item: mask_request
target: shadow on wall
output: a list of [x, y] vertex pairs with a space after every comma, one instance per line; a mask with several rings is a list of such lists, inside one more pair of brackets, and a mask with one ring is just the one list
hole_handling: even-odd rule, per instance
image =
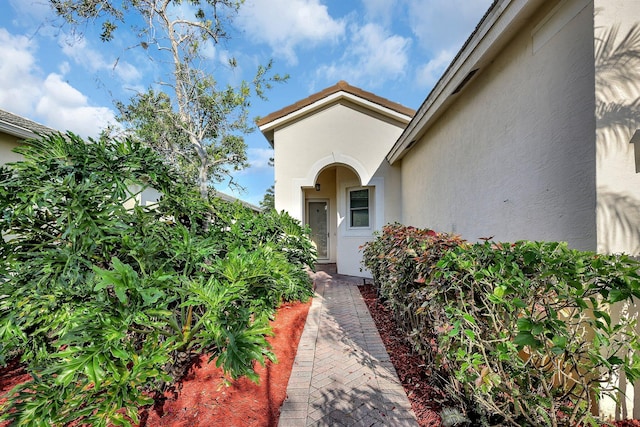
[[623, 246], [625, 253], [636, 256], [640, 253], [640, 199], [627, 193], [616, 192], [606, 187], [600, 187], [598, 193], [598, 230], [606, 230], [605, 241], [601, 243], [602, 251], [611, 252], [621, 252], [621, 250], [617, 250], [616, 246]]
[[[601, 29], [595, 40], [597, 139], [598, 143], [597, 152], [598, 160], [610, 174], [615, 166], [607, 166], [610, 161], [612, 165], [620, 165], [620, 159], [634, 157], [630, 141], [636, 129], [640, 128], [640, 69], [640, 26], [635, 24], [621, 38], [619, 27], [615, 26], [605, 29]], [[598, 241], [598, 252], [625, 252], [637, 256], [640, 252], [640, 199], [627, 189], [624, 182], [615, 182], [603, 183], [599, 182], [597, 210], [599, 236]]]
[[598, 147], [599, 156], [607, 156], [618, 150], [628, 150], [627, 146], [639, 123], [638, 109], [640, 105], [640, 27], [636, 23], [618, 43], [615, 42], [619, 37], [619, 28], [615, 26], [601, 31], [601, 35], [596, 35], [595, 44], [596, 100], [596, 115], [598, 122], [598, 142], [604, 146]]
[[[640, 128], [640, 39], [640, 26], [636, 24], [629, 29], [627, 33], [622, 35], [618, 26], [607, 28], [600, 28], [595, 40], [597, 142], [597, 161], [611, 174], [617, 172], [610, 170], [620, 165], [621, 159], [634, 158], [630, 141], [636, 129]], [[625, 252], [632, 255], [640, 255], [640, 200], [623, 177], [599, 184], [597, 207], [598, 251], [607, 252]], [[625, 376], [621, 375], [610, 384], [620, 389], [619, 401], [615, 405], [615, 419], [640, 418], [640, 382], [629, 384]], [[640, 311], [638, 305], [622, 305], [611, 312], [614, 324], [621, 316], [638, 318]]]

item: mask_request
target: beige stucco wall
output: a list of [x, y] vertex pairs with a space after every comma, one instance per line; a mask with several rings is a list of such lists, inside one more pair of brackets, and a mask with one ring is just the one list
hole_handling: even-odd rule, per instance
[[[399, 220], [401, 209], [399, 201], [401, 176], [398, 168], [387, 165], [385, 156], [402, 131], [402, 124], [343, 99], [309, 115], [274, 131], [275, 205], [277, 210], [286, 210], [294, 217], [305, 221], [305, 197], [330, 199], [331, 220], [330, 261], [338, 263], [338, 271], [343, 274], [369, 275], [360, 271], [360, 245], [371, 239], [374, 231], [381, 228], [385, 223]], [[372, 227], [365, 231], [354, 232], [345, 228], [347, 189], [360, 186], [369, 186], [372, 190]], [[329, 179], [321, 171], [335, 166], [335, 185], [327, 189], [323, 180]], [[313, 187], [320, 176], [321, 192], [314, 192]], [[388, 201], [385, 194], [393, 195]]]
[[402, 209], [403, 223], [458, 233], [468, 240], [494, 236], [496, 241], [513, 241], [522, 239], [567, 241], [574, 247], [594, 250], [596, 246], [595, 222], [595, 146], [593, 36], [593, 7], [583, 0], [569, 0], [558, 9], [554, 9], [558, 2], [548, 0], [525, 24], [494, 61], [480, 71], [458, 96], [457, 100], [402, 160]]
[[16, 137], [0, 132], [0, 164], [17, 161], [21, 160], [21, 156], [11, 151], [20, 144], [19, 143]]
[[[637, 38], [625, 43], [624, 38], [633, 30], [640, 35], [640, 0], [595, 0], [595, 41], [597, 138], [596, 142], [597, 222], [597, 248], [603, 252], [623, 252], [635, 255], [640, 255], [640, 174], [636, 170], [634, 146], [629, 143], [636, 129], [640, 129], [640, 56], [640, 43]], [[640, 382], [633, 386], [622, 377], [614, 379], [613, 384], [625, 392], [626, 396], [621, 395], [619, 404], [607, 399], [601, 405], [604, 414], [618, 418], [640, 418]], [[619, 316], [638, 316], [638, 306], [621, 306], [612, 313], [613, 322]]]

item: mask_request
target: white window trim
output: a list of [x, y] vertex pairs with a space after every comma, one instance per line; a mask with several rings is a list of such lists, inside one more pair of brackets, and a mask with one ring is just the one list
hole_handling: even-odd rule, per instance
[[[384, 223], [384, 178], [380, 177], [375, 177], [370, 180], [366, 186], [362, 186], [358, 181], [344, 182], [339, 183], [339, 196], [337, 197], [338, 217], [338, 233], [340, 237], [351, 238], [372, 237], [374, 231], [381, 230]], [[370, 191], [370, 228], [350, 228], [348, 223], [349, 207], [348, 199], [349, 195], [348, 190], [363, 187], [367, 187]]]
[[[347, 215], [347, 229], [353, 231], [357, 231], [364, 230], [371, 231], [373, 228], [373, 204], [374, 188], [365, 186], [360, 186], [356, 187], [350, 187], [346, 189], [346, 199], [347, 207], [346, 211]], [[367, 190], [368, 196], [367, 200], [368, 222], [368, 226], [351, 226], [351, 216], [352, 212], [351, 203], [351, 193], [356, 191], [360, 191], [362, 190]]]
[[[354, 185], [352, 186], [345, 186], [344, 193], [345, 213], [345, 219], [344, 217], [345, 224], [344, 231], [345, 236], [370, 236], [375, 228], [375, 222], [376, 212], [374, 211], [375, 207], [375, 188], [370, 186]], [[368, 190], [369, 192], [369, 225], [366, 227], [351, 227], [351, 191]]]

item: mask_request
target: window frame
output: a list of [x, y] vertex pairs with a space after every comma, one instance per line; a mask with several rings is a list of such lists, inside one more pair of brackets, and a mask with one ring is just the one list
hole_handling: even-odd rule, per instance
[[[370, 230], [372, 227], [373, 218], [372, 211], [372, 187], [353, 187], [351, 188], [347, 188], [347, 201], [348, 223], [347, 225], [349, 230]], [[360, 207], [352, 208], [352, 193], [362, 191], [367, 190], [367, 207]], [[367, 214], [367, 226], [353, 226], [353, 214], [354, 210], [365, 210], [366, 208]]]

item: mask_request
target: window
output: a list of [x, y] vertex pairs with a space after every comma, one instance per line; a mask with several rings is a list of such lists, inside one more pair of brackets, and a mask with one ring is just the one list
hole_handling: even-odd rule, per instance
[[355, 228], [362, 228], [369, 227], [369, 190], [366, 189], [349, 190], [349, 199], [350, 227]]

